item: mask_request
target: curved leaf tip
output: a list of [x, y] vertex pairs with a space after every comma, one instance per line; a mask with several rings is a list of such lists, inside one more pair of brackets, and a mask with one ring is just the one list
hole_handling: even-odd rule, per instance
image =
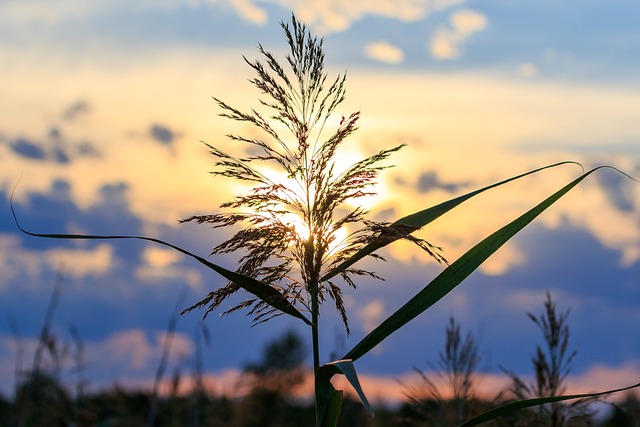
[[320, 400], [321, 404], [320, 412], [323, 414], [329, 414], [335, 411], [337, 402], [333, 396], [336, 393], [342, 393], [342, 391], [336, 390], [331, 383], [331, 378], [336, 374], [342, 374], [347, 379], [358, 395], [363, 405], [371, 417], [376, 417], [373, 409], [368, 401], [360, 383], [352, 360], [348, 359], [341, 360], [330, 362], [320, 367], [316, 375], [316, 396], [323, 396]]

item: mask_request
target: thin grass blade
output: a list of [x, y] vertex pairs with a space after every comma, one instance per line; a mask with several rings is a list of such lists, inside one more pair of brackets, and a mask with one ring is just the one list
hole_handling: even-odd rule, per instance
[[306, 324], [311, 325], [311, 322], [290, 303], [282, 294], [272, 287], [265, 283], [250, 277], [227, 269], [211, 262], [182, 248], [167, 242], [154, 238], [142, 236], [116, 235], [93, 235], [71, 234], [39, 233], [30, 232], [22, 227], [19, 223], [11, 199], [10, 206], [14, 220], [19, 230], [28, 235], [37, 237], [61, 239], [104, 240], [135, 239], [152, 242], [169, 247], [194, 259], [216, 272], [228, 280], [236, 284], [278, 310], [282, 312], [303, 320]]
[[458, 427], [468, 427], [475, 426], [502, 416], [514, 411], [530, 407], [567, 400], [589, 398], [606, 395], [628, 390], [635, 388], [640, 387], [640, 383], [630, 386], [601, 392], [558, 396], [545, 397], [529, 399], [512, 402], [486, 412], [470, 419], [463, 423]]

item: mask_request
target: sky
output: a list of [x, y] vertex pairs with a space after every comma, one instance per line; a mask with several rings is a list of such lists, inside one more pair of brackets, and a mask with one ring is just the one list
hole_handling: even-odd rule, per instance
[[[253, 74], [242, 58], [258, 59], [258, 42], [282, 59], [287, 47], [279, 24], [293, 13], [323, 39], [329, 76], [347, 72], [347, 98], [337, 114], [361, 113], [359, 128], [339, 155], [342, 161], [352, 161], [404, 142], [408, 145], [390, 159], [395, 166], [381, 174], [375, 197], [362, 201], [375, 220], [393, 220], [527, 170], [566, 160], [578, 161], [586, 168], [610, 164], [636, 178], [640, 176], [640, 49], [639, 4], [633, 0], [593, 1], [349, 0], [203, 0], [82, 1], [0, 0], [0, 339], [0, 393], [11, 396], [18, 369], [29, 369], [56, 280], [60, 280], [60, 294], [52, 324], [58, 342], [68, 344], [60, 378], [73, 385], [76, 342], [82, 342], [83, 372], [92, 390], [118, 383], [131, 386], [152, 384], [170, 318], [225, 282], [188, 257], [159, 246], [133, 241], [76, 241], [35, 238], [20, 233], [11, 217], [9, 195], [22, 225], [32, 232], [52, 233], [137, 234], [163, 239], [205, 257], [229, 232], [178, 222], [181, 218], [214, 212], [241, 189], [237, 185], [209, 175], [214, 162], [202, 141], [234, 152], [224, 134], [247, 129], [222, 117], [213, 96], [245, 110], [258, 107], [259, 94], [248, 81]], [[640, 185], [610, 168], [593, 174], [509, 242], [453, 292], [355, 363], [368, 392], [385, 400], [402, 395], [398, 379], [409, 381], [414, 367], [429, 371], [444, 343], [444, 330], [451, 315], [478, 339], [484, 388], [503, 381], [502, 367], [526, 377], [532, 374], [531, 357], [543, 338], [526, 313], [540, 314], [547, 290], [562, 312], [569, 309], [570, 346], [578, 350], [569, 381], [573, 391], [586, 391], [627, 386], [640, 380]], [[364, 262], [387, 280], [383, 282], [362, 280], [356, 290], [344, 289], [353, 334], [346, 336], [335, 311], [329, 305], [321, 312], [322, 361], [346, 351], [436, 276], [443, 267], [411, 247], [398, 242], [383, 250], [388, 263]], [[284, 316], [254, 327], [244, 313], [206, 317], [209, 340], [202, 340], [202, 311], [179, 316], [170, 356], [170, 368], [190, 372], [202, 344], [205, 368], [218, 388], [231, 393], [238, 370], [259, 359], [264, 345], [292, 328], [310, 342], [302, 322]], [[450, 261], [582, 173], [578, 165], [562, 165], [478, 196], [422, 230], [419, 235], [442, 247]], [[214, 257], [212, 261], [233, 269], [234, 257]]]

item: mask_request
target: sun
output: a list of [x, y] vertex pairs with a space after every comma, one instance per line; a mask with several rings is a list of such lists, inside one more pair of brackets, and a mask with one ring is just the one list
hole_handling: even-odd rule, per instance
[[289, 227], [294, 228], [296, 236], [295, 239], [291, 239], [292, 244], [294, 240], [302, 241], [306, 241], [310, 238], [311, 234], [308, 224], [297, 214], [292, 212], [287, 212], [279, 215], [279, 221]]
[[[280, 205], [275, 207], [274, 212], [284, 212], [277, 214], [278, 221], [295, 231], [295, 236], [292, 236], [289, 243], [292, 245], [297, 241], [302, 242], [308, 241], [312, 234], [309, 225], [300, 213], [296, 212], [288, 211], [287, 207]], [[303, 199], [299, 181], [289, 177], [284, 171], [270, 168], [259, 171], [273, 183], [281, 185], [286, 189], [286, 193], [290, 196], [294, 195], [303, 201]], [[331, 235], [323, 236], [329, 242], [326, 255], [331, 256], [337, 253], [341, 249], [348, 245], [348, 241], [349, 231], [344, 227], [332, 232]], [[354, 162], [353, 158], [359, 158], [355, 153], [349, 153], [354, 156], [336, 156], [337, 160], [334, 167], [338, 174], [349, 168]], [[309, 196], [313, 198], [313, 192]]]

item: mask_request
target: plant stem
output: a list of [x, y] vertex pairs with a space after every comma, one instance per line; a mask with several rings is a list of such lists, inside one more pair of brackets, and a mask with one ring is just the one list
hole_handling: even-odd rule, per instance
[[[318, 370], [320, 366], [319, 353], [318, 324], [319, 310], [318, 291], [318, 282], [315, 281], [310, 285], [311, 291], [312, 326], [311, 324], [312, 332], [313, 360], [314, 387], [315, 387], [316, 377]], [[320, 426], [320, 417], [318, 403], [318, 396], [315, 394], [314, 405], [315, 409], [316, 425], [318, 427]]]

